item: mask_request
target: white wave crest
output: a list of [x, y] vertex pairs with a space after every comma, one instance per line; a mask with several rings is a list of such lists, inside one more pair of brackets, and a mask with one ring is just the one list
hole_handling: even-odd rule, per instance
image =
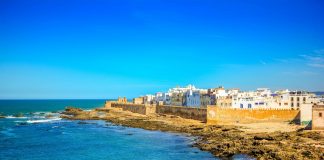
[[28, 117], [17, 117], [9, 115], [10, 116], [6, 116], [5, 118], [10, 119], [26, 119]]
[[37, 120], [31, 120], [25, 121], [28, 123], [45, 123], [53, 121], [58, 121], [62, 119], [60, 118], [51, 118], [53, 119], [49, 119]]

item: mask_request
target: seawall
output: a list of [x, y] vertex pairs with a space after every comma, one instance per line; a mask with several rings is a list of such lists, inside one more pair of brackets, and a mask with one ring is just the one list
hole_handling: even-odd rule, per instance
[[292, 121], [296, 123], [300, 122], [300, 112], [299, 110], [277, 109], [242, 109], [222, 108], [214, 106], [208, 106], [207, 109], [207, 123], [210, 124], [223, 124], [244, 123], [269, 122], [281, 122]]
[[107, 101], [105, 105], [105, 108], [113, 107], [116, 108], [120, 108], [124, 111], [129, 111], [135, 113], [144, 114], [142, 115], [147, 115], [156, 113], [156, 108], [155, 106], [140, 104], [124, 103], [119, 103], [115, 102]]
[[130, 103], [121, 103], [110, 101], [106, 101], [105, 108], [113, 107], [116, 108], [120, 108], [124, 111], [128, 111], [145, 115], [154, 114], [154, 113], [159, 114], [166, 114], [178, 116], [184, 118], [198, 120], [204, 122], [208, 121], [207, 120], [207, 109], [194, 108], [186, 107], [175, 106], [155, 105], [134, 104]]
[[167, 106], [163, 105], [161, 106], [157, 106], [156, 111], [156, 113], [161, 114], [168, 114], [178, 116], [184, 118], [198, 120], [203, 122], [207, 122], [207, 109], [195, 108], [186, 107], [174, 106]]
[[106, 101], [105, 108], [113, 107], [116, 108], [120, 108], [124, 111], [128, 111], [145, 115], [154, 114], [166, 114], [178, 116], [184, 118], [198, 120], [212, 125], [215, 124], [224, 124], [245, 123], [268, 122], [291, 122], [300, 123], [300, 110], [278, 109], [242, 109], [222, 108], [215, 106], [209, 106], [206, 108], [196, 108], [176, 106], [158, 105], [150, 105], [127, 103], [121, 103], [110, 101]]

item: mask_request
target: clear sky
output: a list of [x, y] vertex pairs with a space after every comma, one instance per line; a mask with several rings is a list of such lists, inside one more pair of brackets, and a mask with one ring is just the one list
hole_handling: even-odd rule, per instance
[[200, 88], [210, 88], [222, 85], [226, 88], [240, 88], [244, 90], [253, 90], [259, 87], [268, 87], [273, 90], [280, 89], [298, 89], [314, 91], [324, 91], [324, 0], [249, 0], [245, 1], [235, 0], [186, 0], [182, 1], [174, 0], [78, 0], [0, 0], [0, 98], [4, 99], [11, 98], [114, 98], [118, 96], [124, 96], [133, 97], [159, 91], [164, 91], [177, 85], [183, 86], [189, 84], [193, 84]]

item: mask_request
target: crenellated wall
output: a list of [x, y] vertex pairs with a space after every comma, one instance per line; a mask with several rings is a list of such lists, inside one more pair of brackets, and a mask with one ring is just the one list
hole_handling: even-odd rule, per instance
[[186, 107], [176, 106], [167, 106], [163, 105], [161, 106], [157, 106], [156, 109], [156, 113], [161, 114], [168, 114], [178, 116], [184, 118], [198, 120], [204, 122], [208, 121], [207, 120], [207, 109], [195, 108]]
[[299, 123], [300, 119], [300, 112], [299, 110], [277, 109], [242, 109], [222, 108], [214, 106], [208, 106], [207, 109], [207, 123], [210, 124], [223, 124], [244, 123], [266, 122], [280, 122], [293, 121], [297, 123]]

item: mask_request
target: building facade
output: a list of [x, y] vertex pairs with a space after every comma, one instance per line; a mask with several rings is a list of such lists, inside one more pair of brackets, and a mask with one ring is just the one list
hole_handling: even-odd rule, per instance
[[169, 93], [165, 93], [159, 92], [155, 94], [155, 102], [156, 104], [171, 105], [171, 97]]
[[136, 98], [133, 99], [133, 104], [144, 104], [144, 97], [138, 97]]
[[319, 102], [319, 100], [316, 96], [315, 94], [309, 92], [303, 91], [291, 91], [285, 90], [287, 91], [282, 91], [277, 94], [278, 98], [277, 100], [279, 107], [286, 108], [294, 109], [295, 110], [299, 110], [302, 104], [310, 103], [314, 104]]
[[223, 97], [219, 97], [217, 100], [217, 104], [216, 105], [223, 108], [232, 108], [233, 102], [233, 97], [231, 96], [221, 96]]
[[184, 96], [183, 98], [184, 93], [172, 93], [171, 97], [171, 101], [170, 105], [179, 106], [183, 106], [184, 102]]
[[200, 107], [200, 95], [199, 91], [189, 90], [185, 92], [184, 95], [183, 99], [184, 101], [183, 106], [192, 107]]
[[155, 99], [155, 96], [153, 95], [145, 95], [144, 98], [144, 104], [156, 104], [155, 101], [156, 103]]
[[200, 107], [205, 108], [208, 106], [206, 105], [211, 105], [211, 99], [210, 95], [205, 93], [206, 94], [200, 94]]
[[312, 130], [324, 130], [324, 105], [315, 105], [313, 106], [312, 115]]

